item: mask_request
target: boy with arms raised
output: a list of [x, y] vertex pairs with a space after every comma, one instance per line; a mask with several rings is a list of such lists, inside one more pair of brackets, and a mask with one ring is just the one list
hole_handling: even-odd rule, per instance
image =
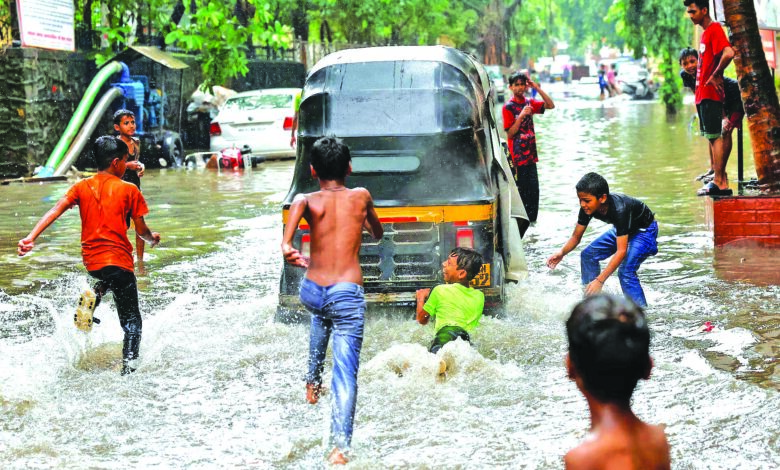
[[640, 420], [631, 409], [631, 397], [639, 379], [649, 379], [653, 363], [649, 353], [650, 336], [644, 313], [630, 300], [604, 295], [597, 295], [583, 300], [576, 306], [566, 323], [569, 351], [565, 359], [568, 376], [586, 398], [591, 416], [590, 434], [580, 445], [567, 453], [564, 460], [568, 470], [595, 469], [647, 470], [652, 469], [665, 470], [670, 468], [670, 452], [663, 425], [650, 425]]
[[151, 232], [143, 217], [149, 212], [146, 203], [137, 187], [121, 180], [127, 166], [128, 148], [124, 142], [112, 136], [103, 136], [94, 141], [93, 152], [99, 171], [96, 175], [78, 182], [70, 188], [64, 197], [40, 219], [28, 236], [18, 242], [18, 255], [23, 256], [34, 248], [36, 238], [68, 209], [78, 204], [82, 226], [81, 244], [84, 265], [91, 276], [99, 280], [94, 287], [99, 299], [108, 290], [112, 290], [121, 326], [124, 332], [122, 376], [135, 370], [130, 362], [138, 358], [142, 326], [131, 246], [127, 236], [127, 216], [133, 220], [137, 235], [147, 241], [153, 247], [161, 241], [159, 233]]
[[[607, 279], [617, 268], [623, 294], [642, 307], [648, 306], [637, 273], [640, 265], [647, 257], [657, 254], [657, 242], [658, 226], [653, 213], [642, 201], [622, 194], [610, 194], [608, 183], [602, 176], [591, 172], [583, 176], [576, 185], [577, 195], [580, 201], [580, 209], [576, 226], [572, 235], [563, 248], [548, 259], [547, 264], [550, 269], [554, 269], [562, 259], [578, 245], [591, 219], [595, 218], [614, 225], [586, 247], [581, 254], [581, 277], [586, 296], [599, 293]], [[600, 268], [600, 261], [612, 256], [603, 272]]]
[[[359, 357], [363, 336], [365, 304], [361, 269], [358, 257], [364, 227], [376, 240], [383, 236], [383, 228], [374, 207], [370, 193], [364, 188], [349, 189], [345, 185], [345, 178], [351, 171], [351, 159], [348, 147], [337, 138], [325, 137], [316, 141], [310, 153], [312, 177], [319, 179], [320, 191], [308, 194], [299, 194], [291, 205], [281, 247], [286, 262], [308, 269], [300, 290], [300, 300], [311, 314], [311, 325], [307, 387], [307, 400], [313, 404], [318, 401], [321, 391], [323, 365], [330, 336], [333, 331], [333, 358], [331, 438], [334, 447], [328, 459], [332, 464], [343, 464], [347, 462], [344, 452], [350, 447], [356, 402]], [[311, 257], [307, 258], [292, 246], [293, 237], [301, 219], [307, 220], [311, 234]]]
[[470, 334], [478, 325], [484, 309], [484, 294], [480, 291], [469, 286], [470, 281], [478, 274], [483, 263], [482, 256], [477, 252], [471, 249], [458, 247], [452, 250], [447, 258], [442, 264], [443, 277], [445, 284], [437, 286], [432, 289], [422, 289], [418, 291], [418, 299], [421, 299], [430, 292], [428, 299], [423, 303], [418, 301], [417, 310], [417, 321], [423, 325], [427, 324], [431, 317], [435, 317], [435, 338], [428, 351], [434, 354], [441, 349], [443, 345], [458, 338], [470, 342]]
[[[539, 182], [537, 168], [538, 157], [533, 115], [542, 114], [548, 109], [553, 109], [555, 105], [551, 97], [546, 93], [524, 73], [516, 72], [509, 76], [509, 87], [514, 96], [504, 105], [502, 112], [503, 123], [507, 136], [507, 143], [511, 158], [517, 186], [530, 222], [536, 222], [538, 213], [539, 201]], [[538, 92], [543, 100], [526, 99], [525, 94], [529, 89]]]

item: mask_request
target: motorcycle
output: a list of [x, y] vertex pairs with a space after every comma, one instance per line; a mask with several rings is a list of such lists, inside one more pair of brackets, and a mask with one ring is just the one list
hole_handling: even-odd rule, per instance
[[655, 98], [655, 92], [657, 89], [657, 85], [648, 80], [646, 77], [638, 77], [625, 81], [619, 79], [619, 85], [622, 93], [629, 95], [634, 99], [641, 100], [651, 100]]

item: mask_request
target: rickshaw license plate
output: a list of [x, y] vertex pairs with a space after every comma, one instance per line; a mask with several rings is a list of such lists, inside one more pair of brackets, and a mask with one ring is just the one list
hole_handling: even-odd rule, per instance
[[479, 273], [471, 281], [470, 285], [475, 286], [480, 286], [482, 287], [489, 286], [491, 281], [490, 272], [490, 264], [483, 264], [480, 269]]

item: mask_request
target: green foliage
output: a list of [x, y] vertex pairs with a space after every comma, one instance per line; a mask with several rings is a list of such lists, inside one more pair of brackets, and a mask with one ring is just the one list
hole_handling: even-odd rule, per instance
[[608, 18], [615, 20], [618, 34], [624, 38], [628, 46], [639, 56], [644, 52], [649, 56], [661, 59], [659, 69], [664, 82], [659, 89], [660, 98], [666, 105], [668, 112], [673, 113], [681, 106], [682, 101], [678, 73], [677, 52], [686, 45], [691, 29], [691, 22], [687, 19], [682, 2], [670, 2], [666, 0], [616, 0], [610, 8]]
[[[213, 85], [224, 85], [228, 79], [248, 72], [248, 61], [247, 56], [248, 44], [268, 45], [277, 48], [289, 46], [291, 38], [291, 28], [275, 20], [268, 4], [262, 0], [249, 0], [247, 3], [255, 7], [253, 16], [249, 19], [246, 26], [240, 24], [238, 20], [233, 14], [234, 4], [216, 0], [196, 0], [197, 10], [186, 25], [172, 25], [172, 31], [165, 36], [166, 44], [175, 44], [189, 51], [197, 51], [201, 53], [198, 58], [202, 65], [205, 80], [203, 85], [206, 89]], [[192, 13], [187, 4], [187, 13]]]
[[8, 46], [12, 43], [12, 31], [10, 17], [10, 10], [8, 1], [4, 0], [0, 0], [0, 50]]
[[474, 15], [459, 15], [463, 10], [449, 0], [313, 0], [309, 16], [313, 23], [320, 24], [326, 21], [333, 33], [333, 40], [367, 45], [398, 44], [416, 45], [436, 44], [442, 35], [446, 35], [457, 43], [464, 42], [467, 38], [464, 33], [470, 22], [475, 20]]

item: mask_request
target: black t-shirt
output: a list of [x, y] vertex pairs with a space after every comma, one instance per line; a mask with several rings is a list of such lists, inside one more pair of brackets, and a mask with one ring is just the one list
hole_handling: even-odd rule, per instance
[[615, 226], [617, 236], [630, 235], [637, 233], [639, 229], [647, 228], [654, 220], [654, 214], [645, 203], [639, 200], [619, 193], [611, 193], [607, 198], [608, 209], [605, 215], [595, 213], [591, 216], [587, 215], [581, 208], [579, 212], [578, 219], [578, 225], [587, 226], [592, 218], [594, 218], [611, 224]]
[[[136, 170], [126, 170], [126, 171], [122, 178], [125, 181], [132, 183], [140, 188], [140, 178]], [[128, 162], [133, 161], [139, 160], [140, 154], [140, 141], [137, 137], [132, 137], [135, 144], [135, 152], [128, 155]]]
[[[741, 94], [737, 80], [727, 77], [723, 77], [724, 87], [724, 93], [725, 97], [723, 105], [725, 117], [729, 118], [731, 114], [735, 112], [740, 112], [744, 114], [743, 106], [741, 98]], [[682, 70], [681, 69], [680, 76], [683, 82], [683, 85], [693, 91], [695, 90], [695, 77]]]

